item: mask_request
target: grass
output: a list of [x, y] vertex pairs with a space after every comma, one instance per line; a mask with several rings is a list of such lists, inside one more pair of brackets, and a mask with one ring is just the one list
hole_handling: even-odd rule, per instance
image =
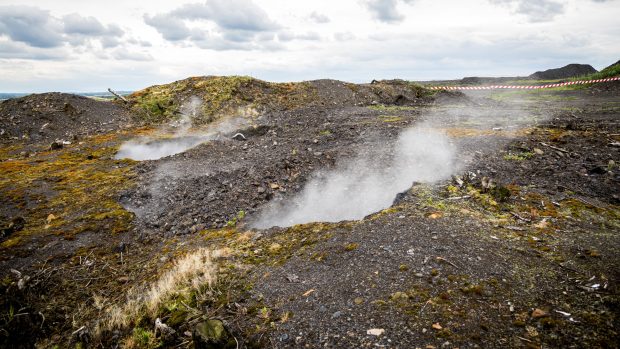
[[586, 80], [595, 79], [601, 79], [613, 77], [620, 76], [620, 64], [615, 64], [604, 69], [599, 72], [584, 76], [571, 79], [572, 80], [579, 80], [588, 79]]
[[214, 252], [201, 248], [178, 259], [169, 270], [160, 276], [158, 280], [145, 288], [137, 288], [128, 292], [127, 299], [122, 305], [114, 305], [107, 309], [107, 317], [100, 323], [96, 333], [100, 334], [106, 331], [127, 327], [133, 324], [137, 324], [144, 317], [154, 319], [165, 303], [174, 298], [187, 298], [193, 293], [199, 293], [203, 292], [215, 283], [217, 270], [213, 260], [222, 254], [218, 251]]

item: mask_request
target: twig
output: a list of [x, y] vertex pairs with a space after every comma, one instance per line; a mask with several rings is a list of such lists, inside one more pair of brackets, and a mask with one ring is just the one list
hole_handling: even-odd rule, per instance
[[458, 269], [461, 269], [458, 266], [444, 258], [439, 256], [436, 257], [437, 260], [442, 261], [449, 264]]
[[431, 299], [429, 298], [422, 307], [419, 312], [420, 316], [428, 303], [429, 304], [431, 301]]
[[523, 217], [516, 213], [512, 212], [509, 213], [512, 215], [516, 218], [525, 222], [531, 222], [531, 220]]
[[568, 150], [561, 148], [550, 145], [543, 142], [540, 142], [541, 145], [545, 146], [558, 151], [565, 153], [571, 153]]
[[78, 333], [83, 330], [86, 326], [83, 326], [81, 327], [72, 333], [72, 335], [74, 335]]
[[519, 336], [517, 336], [517, 338], [527, 342], [532, 343], [532, 340], [527, 339]]

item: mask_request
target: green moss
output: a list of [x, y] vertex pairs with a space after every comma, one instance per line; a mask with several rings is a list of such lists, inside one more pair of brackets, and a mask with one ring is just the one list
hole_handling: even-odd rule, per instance
[[146, 121], [159, 122], [177, 118], [180, 114], [182, 105], [192, 97], [198, 97], [203, 101], [200, 112], [193, 119], [194, 124], [205, 124], [227, 116], [240, 116], [252, 118], [258, 115], [257, 110], [278, 106], [286, 109], [305, 105], [316, 98], [316, 91], [307, 83], [270, 83], [246, 76], [212, 76], [208, 77], [193, 77], [164, 85], [153, 86], [136, 92], [127, 97], [133, 102], [132, 108], [141, 114]]
[[357, 243], [349, 243], [345, 245], [344, 248], [345, 251], [352, 251], [358, 248], [359, 246], [359, 244]]
[[[33, 237], [41, 235], [62, 235], [71, 240], [78, 234], [88, 230], [95, 232], [120, 233], [129, 230], [134, 215], [127, 211], [117, 202], [118, 194], [133, 185], [132, 179], [134, 175], [132, 161], [111, 159], [117, 148], [109, 145], [122, 135], [116, 134], [90, 138], [85, 140], [86, 145], [78, 146], [74, 145], [55, 151], [38, 152], [33, 157], [0, 162], [0, 172], [4, 173], [0, 180], [0, 194], [8, 198], [18, 207], [29, 207], [22, 214], [26, 222], [24, 229], [2, 244], [5, 249], [28, 241]], [[88, 154], [97, 153], [100, 159], [89, 159]], [[51, 213], [57, 219], [46, 220]]]
[[163, 344], [157, 339], [152, 331], [144, 329], [140, 327], [137, 327], [133, 329], [130, 339], [129, 337], [125, 342], [125, 346], [129, 348], [142, 349], [147, 349], [160, 348]]
[[506, 155], [503, 156], [504, 159], [510, 161], [523, 161], [529, 159], [534, 156], [534, 153], [530, 152], [519, 152], [521, 153], [514, 154], [510, 153]]

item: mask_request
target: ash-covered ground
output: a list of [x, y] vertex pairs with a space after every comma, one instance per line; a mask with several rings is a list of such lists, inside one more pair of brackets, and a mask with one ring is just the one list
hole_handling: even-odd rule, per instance
[[[131, 105], [105, 104], [117, 117], [104, 121], [67, 123], [61, 132], [45, 135], [49, 126], [25, 128], [13, 120], [39, 117], [21, 107], [37, 101], [2, 102], [2, 126], [20, 139], [5, 138], [0, 163], [4, 175], [0, 185], [2, 196], [2, 317], [0, 345], [18, 347], [65, 345], [136, 347], [137, 337], [150, 339], [142, 347], [199, 345], [195, 327], [209, 319], [221, 321], [227, 337], [216, 345], [237, 347], [436, 347], [616, 347], [617, 337], [620, 208], [619, 85], [616, 81], [576, 90], [456, 93], [432, 93], [400, 81], [358, 85], [327, 81], [293, 84], [271, 84], [247, 79], [224, 81], [235, 89], [220, 88], [221, 78], [191, 79], [173, 83], [172, 93], [161, 85], [133, 94]], [[126, 302], [128, 290], [151, 283], [174, 266], [173, 260], [200, 247], [227, 252], [218, 262], [217, 282], [210, 286], [207, 299], [189, 295], [171, 297], [155, 314], [146, 314], [118, 328], [96, 332], [113, 307]], [[79, 132], [81, 136], [59, 148], [50, 149], [50, 141]], [[174, 330], [174, 336], [152, 330], [156, 318]], [[212, 99], [214, 88], [229, 95]], [[126, 156], [150, 160], [127, 160]]]

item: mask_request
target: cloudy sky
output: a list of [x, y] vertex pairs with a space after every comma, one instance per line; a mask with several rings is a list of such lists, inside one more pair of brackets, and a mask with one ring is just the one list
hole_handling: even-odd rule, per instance
[[85, 91], [102, 91], [110, 87], [119, 90], [132, 90], [198, 75], [249, 75], [271, 81], [294, 81], [328, 78], [357, 82], [388, 78], [419, 80], [458, 78], [465, 76], [501, 76], [528, 75], [534, 71], [575, 63], [588, 63], [600, 69], [620, 59], [620, 0], [223, 0], [173, 1], [165, 0], [86, 1], [80, 0], [0, 0], [0, 92]]

